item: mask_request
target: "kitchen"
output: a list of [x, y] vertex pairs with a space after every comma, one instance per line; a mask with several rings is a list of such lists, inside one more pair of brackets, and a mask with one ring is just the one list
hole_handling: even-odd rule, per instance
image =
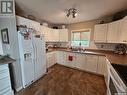
[[[126, 29], [127, 21], [126, 0], [120, 0], [116, 1], [112, 0], [95, 1], [79, 0], [81, 1], [71, 0], [69, 3], [65, 0], [56, 1], [58, 0], [48, 1], [43, 0], [39, 1], [12, 0], [14, 5], [16, 5], [14, 13], [8, 16], [4, 14], [0, 15], [1, 16], [5, 16], [0, 18], [0, 27], [1, 31], [0, 40], [0, 62], [1, 60], [0, 68], [0, 72], [2, 76], [0, 78], [0, 84], [4, 86], [0, 86], [0, 95], [127, 95], [127, 75], [126, 71], [127, 67], [127, 27]], [[105, 7], [99, 10], [98, 11], [99, 6], [103, 6]], [[103, 5], [107, 5], [109, 7], [106, 7]]]

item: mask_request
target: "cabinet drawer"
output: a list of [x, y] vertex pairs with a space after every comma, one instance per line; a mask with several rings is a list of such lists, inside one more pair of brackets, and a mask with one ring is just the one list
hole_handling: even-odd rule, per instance
[[0, 79], [0, 83], [1, 87], [0, 85], [0, 91], [5, 89], [11, 86], [10, 82], [10, 78], [9, 77], [5, 77], [7, 78]]
[[8, 64], [2, 64], [4, 65], [0, 65], [0, 71], [8, 69]]
[[8, 69], [6, 70], [4, 70], [0, 71], [0, 80], [4, 78], [9, 77], [9, 73]]
[[6, 88], [0, 91], [0, 95], [12, 95], [12, 91], [10, 87], [9, 87], [7, 88]]

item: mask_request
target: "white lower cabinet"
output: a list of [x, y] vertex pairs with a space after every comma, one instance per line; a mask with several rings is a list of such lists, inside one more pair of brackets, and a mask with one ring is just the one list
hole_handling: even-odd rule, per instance
[[[74, 68], [75, 67], [75, 61], [76, 61], [75, 53], [71, 53], [71, 52], [66, 52], [66, 61], [67, 61], [66, 66]], [[71, 57], [73, 57], [71, 58]], [[70, 58], [69, 57], [70, 57]], [[71, 59], [72, 59], [72, 60]]]
[[80, 70], [83, 70], [95, 73], [102, 75], [105, 75], [106, 65], [106, 60], [105, 56], [94, 55], [90, 54], [77, 53], [62, 51], [53, 51], [55, 52], [51, 52], [47, 53], [47, 67], [49, 67], [55, 64], [56, 63], [69, 67], [76, 68]]
[[106, 59], [106, 62], [104, 72], [104, 76], [107, 88], [109, 83], [109, 76], [110, 78], [109, 74], [109, 70], [108, 72], [109, 68], [108, 70], [109, 66], [107, 65], [111, 63], [107, 60], [109, 59]]
[[75, 53], [75, 59], [76, 57], [75, 63], [75, 67], [82, 70], [86, 70], [86, 55], [84, 54]]
[[96, 55], [91, 55], [87, 54], [86, 57], [86, 70], [92, 72], [97, 73], [97, 69], [98, 61], [98, 56]]
[[11, 84], [9, 71], [8, 64], [3, 64], [1, 65], [0, 66], [0, 86], [1, 84], [0, 89], [0, 95], [14, 95], [11, 87]]
[[99, 56], [98, 61], [97, 73], [103, 75], [104, 75], [105, 71], [106, 58], [105, 56]]
[[67, 65], [67, 53], [62, 51], [57, 51], [57, 63], [61, 64], [62, 65]]
[[57, 63], [57, 54], [54, 50], [54, 52], [50, 52], [46, 54], [46, 60], [47, 68], [51, 67], [52, 66]]

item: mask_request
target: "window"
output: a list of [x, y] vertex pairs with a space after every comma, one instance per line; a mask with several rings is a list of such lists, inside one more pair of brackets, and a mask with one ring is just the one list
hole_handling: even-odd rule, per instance
[[71, 34], [72, 39], [71, 44], [72, 46], [76, 46], [89, 47], [90, 41], [90, 32], [92, 31], [88, 30], [82, 30], [80, 31], [72, 31], [72, 36]]

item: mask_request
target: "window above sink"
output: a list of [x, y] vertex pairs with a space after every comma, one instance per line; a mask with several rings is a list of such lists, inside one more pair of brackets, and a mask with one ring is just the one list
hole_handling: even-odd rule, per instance
[[90, 43], [90, 37], [91, 29], [85, 29], [81, 30], [73, 30], [71, 34], [71, 46], [78, 46], [85, 47], [89, 47]]

